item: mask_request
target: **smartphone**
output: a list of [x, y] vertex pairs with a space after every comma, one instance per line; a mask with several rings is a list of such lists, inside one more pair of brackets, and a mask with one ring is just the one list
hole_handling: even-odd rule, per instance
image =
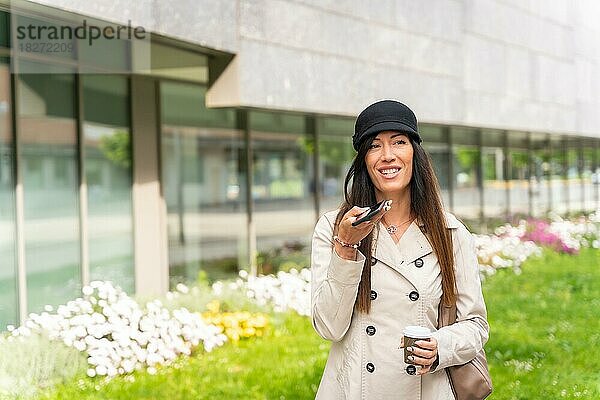
[[370, 220], [384, 208], [384, 207], [388, 205], [389, 200], [382, 200], [382, 201], [372, 206], [371, 206], [366, 215], [358, 219], [352, 223], [352, 226], [356, 226], [363, 222]]

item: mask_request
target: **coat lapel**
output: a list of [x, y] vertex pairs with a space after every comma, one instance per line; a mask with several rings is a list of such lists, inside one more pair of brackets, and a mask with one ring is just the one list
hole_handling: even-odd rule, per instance
[[[408, 280], [416, 289], [420, 289], [419, 284], [420, 280], [420, 269], [414, 265], [415, 260], [422, 258], [432, 253], [433, 249], [429, 241], [423, 232], [423, 223], [418, 219], [411, 223], [401, 238], [397, 245], [385, 228], [384, 224], [380, 221], [378, 225], [378, 237], [376, 243], [376, 247], [372, 253], [375, 254], [375, 258], [395, 270]], [[453, 215], [446, 213], [446, 225], [448, 229], [455, 229], [459, 227], [458, 222]]]
[[418, 268], [415, 268], [411, 263], [418, 258], [423, 257], [432, 252], [432, 247], [415, 222], [414, 221], [404, 233], [398, 245], [396, 244], [391, 236], [386, 230], [384, 225], [380, 222], [378, 228], [378, 235], [377, 246], [374, 253], [377, 260], [382, 262], [399, 273], [413, 285], [416, 289], [420, 289], [419, 282], [420, 280]]
[[396, 244], [385, 228], [382, 222], [379, 222], [377, 229], [377, 238], [375, 251], [372, 251], [378, 261], [382, 262], [402, 274], [400, 266], [403, 262], [402, 257]]

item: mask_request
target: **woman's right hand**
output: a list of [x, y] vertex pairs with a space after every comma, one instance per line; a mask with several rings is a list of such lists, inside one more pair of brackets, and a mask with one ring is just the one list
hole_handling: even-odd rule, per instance
[[337, 234], [340, 240], [352, 244], [357, 243], [366, 237], [373, 229], [389, 209], [389, 206], [384, 207], [381, 212], [375, 215], [371, 220], [363, 222], [356, 226], [352, 226], [352, 223], [365, 214], [369, 209], [369, 207], [361, 207], [355, 206], [345, 213], [339, 225]]

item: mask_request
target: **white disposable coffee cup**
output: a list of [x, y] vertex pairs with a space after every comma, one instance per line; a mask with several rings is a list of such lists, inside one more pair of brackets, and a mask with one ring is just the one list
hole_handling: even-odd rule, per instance
[[431, 330], [428, 328], [420, 326], [406, 326], [403, 331], [404, 339], [404, 359], [405, 363], [412, 364], [412, 362], [408, 357], [413, 354], [412, 352], [407, 350], [408, 347], [416, 347], [415, 342], [419, 340], [429, 340], [431, 337]]
[[431, 336], [431, 330], [428, 328], [420, 326], [406, 326], [403, 331], [404, 336], [406, 336], [418, 339], [423, 339], [430, 338]]

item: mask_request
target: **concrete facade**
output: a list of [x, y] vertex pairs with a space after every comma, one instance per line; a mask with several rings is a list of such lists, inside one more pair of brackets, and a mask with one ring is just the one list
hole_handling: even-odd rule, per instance
[[121, 23], [131, 21], [159, 34], [237, 55], [210, 90], [207, 98], [208, 106], [243, 106], [353, 116], [371, 101], [382, 98], [398, 98], [410, 104], [423, 122], [546, 132], [600, 137], [600, 25], [600, 4], [593, 0], [532, 0], [526, 1], [504, 0], [380, 0], [376, 2], [317, 0], [179, 0], [166, 2], [155, 0], [124, 1], [118, 0], [35, 0], [42, 4]]

